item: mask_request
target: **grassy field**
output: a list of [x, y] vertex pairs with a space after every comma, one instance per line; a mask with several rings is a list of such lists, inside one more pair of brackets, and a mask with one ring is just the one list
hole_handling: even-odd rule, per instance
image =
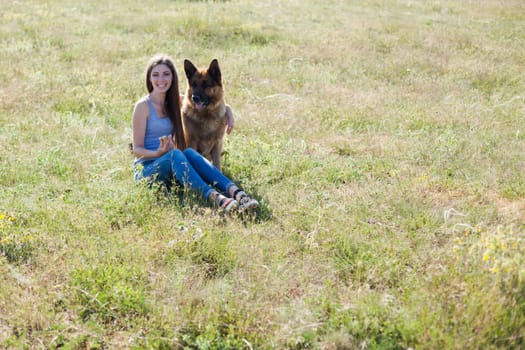
[[[9, 1], [1, 0], [0, 23], [0, 347], [10, 349], [516, 349], [525, 348], [525, 5], [522, 0], [441, 1], [391, 0], [349, 1], [260, 1]], [[184, 87], [183, 58], [204, 66], [217, 57], [222, 68], [227, 100], [236, 113], [236, 127], [225, 143], [224, 171], [262, 202], [258, 217], [224, 217], [191, 195], [163, 197], [132, 182], [131, 115], [134, 102], [145, 94], [144, 71], [149, 57], [161, 51], [173, 56], [179, 71], [180, 85]]]

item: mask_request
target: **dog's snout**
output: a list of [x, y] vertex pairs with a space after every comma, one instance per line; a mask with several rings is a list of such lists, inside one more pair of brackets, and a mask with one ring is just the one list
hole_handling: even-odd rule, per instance
[[195, 103], [200, 103], [207, 104], [209, 101], [207, 97], [206, 96], [199, 93], [196, 93], [192, 94], [192, 101]]
[[200, 102], [201, 102], [201, 96], [198, 94], [193, 94], [192, 97], [193, 102], [197, 103]]

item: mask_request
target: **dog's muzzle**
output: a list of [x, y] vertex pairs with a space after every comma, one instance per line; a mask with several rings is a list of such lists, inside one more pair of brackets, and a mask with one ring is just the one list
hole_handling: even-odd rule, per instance
[[198, 93], [194, 93], [191, 97], [193, 102], [197, 109], [201, 109], [204, 108], [209, 105], [210, 101], [208, 97], [202, 94]]

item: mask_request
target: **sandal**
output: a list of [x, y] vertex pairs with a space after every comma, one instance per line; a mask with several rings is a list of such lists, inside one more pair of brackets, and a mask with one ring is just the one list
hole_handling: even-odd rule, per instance
[[227, 213], [234, 209], [238, 208], [238, 203], [235, 199], [222, 196], [219, 200], [218, 198], [218, 203], [219, 207], [222, 212]]
[[259, 203], [257, 200], [246, 195], [246, 196], [241, 197], [239, 201], [239, 208], [238, 206], [239, 211], [247, 211], [255, 209], [259, 207]]

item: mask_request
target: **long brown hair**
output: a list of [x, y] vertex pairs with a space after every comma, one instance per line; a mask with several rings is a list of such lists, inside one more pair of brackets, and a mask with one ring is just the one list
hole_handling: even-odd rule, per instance
[[147, 66], [146, 75], [146, 86], [149, 93], [153, 92], [153, 85], [151, 81], [151, 73], [154, 67], [160, 64], [166, 65], [171, 71], [173, 77], [171, 85], [166, 94], [165, 105], [165, 109], [174, 127], [174, 135], [177, 148], [182, 150], [186, 148], [181, 115], [180, 96], [177, 71], [176, 71], [175, 66], [171, 57], [165, 54], [158, 54], [151, 58]]

